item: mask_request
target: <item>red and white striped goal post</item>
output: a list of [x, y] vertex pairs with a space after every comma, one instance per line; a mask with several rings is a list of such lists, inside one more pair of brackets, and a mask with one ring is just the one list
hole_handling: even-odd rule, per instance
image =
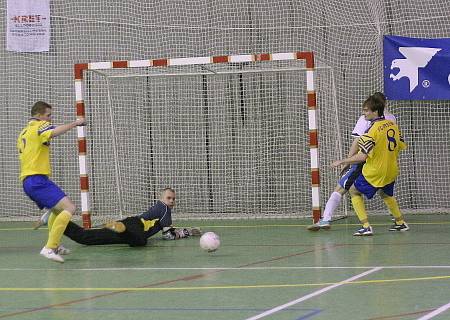
[[[316, 93], [314, 83], [314, 75], [315, 69], [313, 52], [291, 52], [289, 53], [266, 53], [250, 55], [233, 55], [202, 57], [174, 58], [172, 59], [167, 58], [144, 60], [121, 60], [104, 62], [79, 63], [74, 65], [75, 94], [76, 102], [76, 114], [78, 118], [85, 118], [86, 113], [83, 94], [83, 72], [86, 70], [100, 70], [109, 69], [147, 67], [161, 67], [191, 65], [197, 65], [252, 62], [265, 61], [304, 60], [306, 65], [306, 79], [309, 134], [310, 157], [311, 167], [312, 207], [313, 221], [317, 222], [321, 216], [319, 188], [320, 184], [319, 167]], [[80, 179], [81, 199], [82, 219], [84, 228], [91, 228], [91, 223], [89, 196], [89, 186], [86, 156], [87, 152], [86, 133], [86, 128], [82, 126], [77, 127]]]

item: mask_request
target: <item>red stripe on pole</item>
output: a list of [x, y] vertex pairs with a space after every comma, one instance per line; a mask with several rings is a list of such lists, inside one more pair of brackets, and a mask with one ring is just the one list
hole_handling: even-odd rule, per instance
[[212, 58], [213, 63], [225, 63], [229, 62], [229, 56], [216, 56]]
[[84, 117], [85, 115], [85, 107], [84, 102], [78, 102], [76, 105], [76, 115], [79, 117]]
[[91, 227], [91, 216], [89, 212], [82, 212], [82, 218], [83, 228], [86, 229], [90, 229]]
[[82, 155], [86, 154], [87, 150], [86, 139], [84, 138], [79, 138], [78, 141], [78, 150], [79, 154], [83, 154]]
[[128, 66], [128, 61], [113, 61], [112, 66], [113, 64], [113, 68], [127, 68]]
[[309, 133], [309, 141], [310, 147], [312, 147], [317, 148], [318, 144], [318, 134], [317, 130], [311, 130]]
[[155, 59], [153, 60], [152, 61], [152, 66], [168, 66], [168, 59]]
[[262, 53], [264, 54], [260, 54], [256, 55], [255, 60], [258, 61], [270, 61], [271, 59], [271, 54], [267, 53]]
[[311, 92], [307, 94], [307, 99], [308, 107], [315, 107], [316, 105], [316, 94], [315, 92]]
[[313, 222], [316, 223], [320, 220], [321, 216], [321, 209], [319, 208], [317, 209], [313, 209]]
[[89, 189], [89, 187], [88, 176], [80, 176], [80, 187], [82, 191], [88, 191]]
[[319, 171], [318, 169], [312, 169], [311, 172], [311, 178], [312, 186], [319, 186], [320, 182]]
[[314, 56], [312, 52], [298, 52], [296, 53], [297, 59], [304, 59], [306, 63], [306, 67], [309, 68], [314, 68]]
[[87, 63], [84, 63], [80, 64], [75, 64], [74, 67], [74, 75], [76, 80], [80, 80], [83, 79], [83, 70], [84, 70], [88, 69], [88, 65]]

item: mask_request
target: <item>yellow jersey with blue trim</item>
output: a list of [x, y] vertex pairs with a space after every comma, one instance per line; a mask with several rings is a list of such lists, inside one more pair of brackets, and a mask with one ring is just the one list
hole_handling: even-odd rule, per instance
[[53, 130], [56, 127], [49, 122], [37, 119], [31, 119], [27, 126], [22, 130], [17, 140], [17, 146], [19, 154], [20, 166], [20, 180], [24, 180], [27, 176], [36, 175], [44, 175], [49, 176], [51, 175], [50, 154], [49, 148]]
[[362, 174], [369, 183], [375, 187], [383, 187], [395, 181], [399, 173], [398, 164], [398, 158], [399, 152], [407, 147], [400, 132], [399, 127], [392, 121], [381, 118], [376, 118], [372, 123], [368, 131], [359, 138], [358, 143], [360, 150], [368, 156], [362, 170]]

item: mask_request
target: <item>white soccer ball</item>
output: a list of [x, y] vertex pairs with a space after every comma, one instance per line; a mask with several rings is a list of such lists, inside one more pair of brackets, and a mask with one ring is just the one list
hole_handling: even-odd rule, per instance
[[200, 247], [204, 250], [208, 252], [213, 252], [217, 250], [219, 248], [220, 244], [220, 239], [218, 235], [216, 233], [212, 232], [206, 232], [201, 236], [200, 241]]

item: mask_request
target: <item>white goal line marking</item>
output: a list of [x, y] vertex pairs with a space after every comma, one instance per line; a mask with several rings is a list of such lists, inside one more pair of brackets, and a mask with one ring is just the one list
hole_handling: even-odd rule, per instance
[[347, 279], [335, 284], [329, 286], [313, 292], [309, 294], [287, 303], [276, 307], [254, 316], [246, 319], [247, 320], [257, 320], [275, 313], [282, 310], [309, 299], [322, 294], [333, 289], [368, 275], [383, 269], [382, 267], [377, 267]]
[[440, 307], [432, 312], [425, 315], [417, 319], [418, 320], [427, 320], [432, 318], [444, 312], [448, 309], [450, 308], [450, 302]]
[[319, 267], [313, 266], [307, 266], [299, 267], [301, 266], [283, 267], [152, 267], [116, 268], [66, 268], [62, 269], [56, 268], [0, 268], [0, 271], [62, 271], [60, 270], [69, 271], [141, 271], [149, 271], [170, 270], [174, 271], [191, 270], [219, 270], [256, 271], [262, 271], [269, 270], [267, 271], [282, 270], [280, 271], [289, 270], [318, 270], [331, 269], [341, 270], [382, 268], [383, 269], [450, 269], [450, 265], [422, 266], [406, 266], [400, 265], [402, 266], [333, 266], [329, 267], [323, 266]]

